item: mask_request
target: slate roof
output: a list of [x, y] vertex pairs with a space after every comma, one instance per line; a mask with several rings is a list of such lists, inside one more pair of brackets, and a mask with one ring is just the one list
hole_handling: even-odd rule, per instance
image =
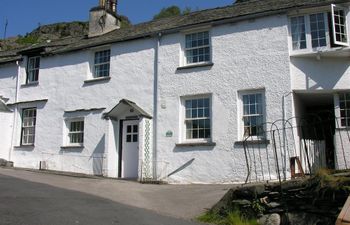
[[[72, 38], [63, 42], [59, 41], [32, 46], [24, 50], [28, 51], [39, 48], [45, 49], [45, 54], [57, 54], [80, 50], [96, 46], [113, 43], [148, 37], [155, 35], [160, 32], [164, 33], [173, 32], [195, 26], [220, 23], [230, 20], [242, 20], [281, 13], [285, 13], [294, 9], [307, 8], [332, 4], [333, 3], [341, 3], [350, 2], [350, 0], [250, 0], [223, 7], [205, 10], [195, 12], [185, 15], [167, 18], [138, 24], [130, 27], [119, 29], [97, 37], [92, 38], [82, 37]], [[0, 55], [0, 64], [11, 59], [15, 60], [18, 56], [7, 55], [4, 53]]]

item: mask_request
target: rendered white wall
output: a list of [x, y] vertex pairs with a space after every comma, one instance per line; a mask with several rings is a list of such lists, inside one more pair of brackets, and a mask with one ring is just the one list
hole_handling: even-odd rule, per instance
[[9, 102], [13, 102], [16, 100], [14, 100], [16, 92], [16, 81], [17, 71], [17, 67], [15, 63], [12, 63], [8, 64], [0, 65], [0, 96], [2, 96], [5, 98], [9, 98]]
[[12, 133], [13, 119], [13, 113], [7, 112], [0, 112], [0, 136], [0, 158], [7, 160], [9, 160], [9, 152], [11, 148]]
[[322, 56], [320, 60], [316, 60], [316, 56], [309, 58], [291, 58], [291, 67], [292, 89], [295, 90], [306, 90], [310, 91], [323, 90], [349, 89], [350, 79], [350, 63], [348, 59], [343, 57], [335, 58], [326, 58]]
[[[183, 70], [178, 70], [180, 46], [179, 41], [185, 39], [182, 33], [162, 37], [160, 52], [160, 70], [159, 74], [160, 88], [160, 101], [166, 108], [159, 108], [158, 129], [158, 159], [169, 162], [169, 172], [173, 171], [194, 159], [192, 163], [181, 171], [169, 177], [169, 182], [180, 183], [206, 183], [243, 182], [247, 173], [244, 154], [242, 146], [234, 143], [243, 139], [238, 133], [238, 100], [237, 91], [251, 89], [265, 89], [266, 109], [267, 113], [266, 120], [271, 121], [281, 118], [281, 96], [290, 90], [289, 61], [287, 35], [287, 18], [283, 16], [272, 16], [264, 18], [229, 25], [214, 27], [210, 30], [212, 46], [213, 67], [196, 68]], [[212, 140], [217, 143], [215, 147], [175, 147], [180, 141], [179, 135], [181, 122], [179, 117], [180, 97], [194, 94], [212, 94]], [[169, 130], [173, 131], [174, 136], [169, 138], [164, 135]], [[286, 103], [291, 106], [289, 98]]]
[[[93, 60], [94, 54], [98, 49], [82, 51], [66, 54], [42, 58], [38, 86], [21, 86], [20, 90], [19, 101], [27, 101], [43, 99], [49, 99], [37, 112], [36, 140], [34, 148], [27, 148], [17, 147], [14, 151], [13, 156], [17, 166], [33, 168], [38, 168], [40, 160], [47, 160], [49, 169], [92, 174], [102, 174], [93, 166], [98, 163], [96, 158], [104, 158], [104, 163], [108, 162], [108, 166], [102, 165], [105, 171], [101, 172], [115, 177], [118, 159], [112, 155], [106, 157], [106, 152], [117, 151], [107, 144], [114, 142], [108, 127], [109, 122], [101, 118], [102, 114], [113, 108], [123, 97], [135, 102], [150, 114], [152, 114], [153, 102], [153, 61], [155, 40], [149, 39], [117, 44], [111, 46], [111, 79], [107, 81], [102, 81], [91, 83], [84, 83], [84, 81], [91, 78], [90, 64]], [[73, 116], [80, 117], [86, 116], [85, 125], [85, 140], [83, 149], [62, 149], [63, 141], [64, 120], [68, 115], [65, 111], [93, 108], [107, 108], [103, 111], [78, 112]], [[20, 77], [23, 85], [25, 81], [25, 70], [26, 62], [23, 61]], [[20, 145], [20, 121], [17, 126], [16, 144]], [[19, 105], [20, 109], [28, 106]]]

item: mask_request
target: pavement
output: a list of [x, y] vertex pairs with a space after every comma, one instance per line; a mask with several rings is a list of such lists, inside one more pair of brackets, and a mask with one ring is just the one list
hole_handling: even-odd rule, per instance
[[[16, 201], [23, 201], [23, 205], [32, 204], [30, 200], [35, 199], [36, 207], [47, 209], [47, 205], [57, 204], [57, 200], [69, 200], [68, 203], [61, 203], [54, 207], [62, 209], [71, 213], [74, 219], [75, 212], [79, 215], [83, 213], [90, 216], [97, 215], [92, 219], [104, 219], [103, 215], [114, 212], [114, 214], [119, 216], [113, 223], [94, 223], [99, 225], [106, 224], [129, 224], [127, 223], [118, 223], [120, 216], [123, 218], [131, 216], [135, 220], [140, 217], [143, 221], [129, 223], [135, 225], [149, 224], [156, 225], [157, 223], [142, 223], [148, 218], [153, 218], [155, 214], [164, 219], [159, 221], [168, 221], [167, 223], [158, 223], [164, 225], [177, 224], [188, 224], [180, 222], [185, 220], [189, 224], [197, 224], [193, 222], [189, 222], [210, 208], [222, 198], [222, 197], [233, 185], [163, 185], [141, 184], [137, 182], [93, 177], [75, 177], [58, 175], [31, 171], [1, 168], [0, 173], [0, 218], [7, 213], [15, 213], [18, 208]], [[59, 214], [56, 210], [44, 215], [53, 215], [58, 218]], [[88, 225], [86, 221], [76, 220], [81, 224]], [[72, 212], [66, 210], [67, 204], [69, 209], [73, 209]], [[43, 200], [43, 207], [38, 203]], [[33, 195], [25, 196], [28, 192]], [[181, 220], [172, 222], [176, 218]], [[3, 204], [8, 201], [12, 204]], [[63, 223], [60, 224], [71, 224], [67, 222]], [[23, 223], [16, 223], [12, 223], [18, 225]], [[93, 214], [98, 211], [100, 214]], [[1, 223], [0, 219], [0, 225], [8, 223]], [[20, 198], [16, 198], [17, 194]], [[23, 213], [19, 215], [27, 215]]]
[[31, 182], [8, 176], [0, 175], [0, 225], [95, 225], [200, 225], [200, 223], [175, 218], [158, 214], [152, 211], [129, 206], [111, 201], [100, 197], [79, 192], [54, 187], [49, 185]]

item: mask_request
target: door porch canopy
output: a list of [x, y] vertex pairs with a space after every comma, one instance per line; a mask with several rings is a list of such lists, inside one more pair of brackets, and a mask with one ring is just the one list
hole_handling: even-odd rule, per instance
[[2, 100], [0, 98], [0, 112], [12, 112]]
[[129, 117], [129, 116], [132, 117], [144, 118], [153, 119], [151, 118], [153, 117], [140, 107], [134, 102], [126, 99], [122, 99], [114, 108], [104, 115], [107, 117], [113, 120], [117, 120], [124, 116]]

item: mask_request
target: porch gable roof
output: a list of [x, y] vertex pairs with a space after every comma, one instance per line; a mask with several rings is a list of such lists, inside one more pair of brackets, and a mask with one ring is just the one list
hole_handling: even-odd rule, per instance
[[124, 113], [128, 110], [131, 111], [138, 116], [143, 117], [150, 119], [153, 117], [140, 107], [134, 102], [126, 99], [122, 99], [118, 104], [107, 113], [105, 115], [106, 117], [115, 118], [115, 119], [119, 117], [120, 115]]

